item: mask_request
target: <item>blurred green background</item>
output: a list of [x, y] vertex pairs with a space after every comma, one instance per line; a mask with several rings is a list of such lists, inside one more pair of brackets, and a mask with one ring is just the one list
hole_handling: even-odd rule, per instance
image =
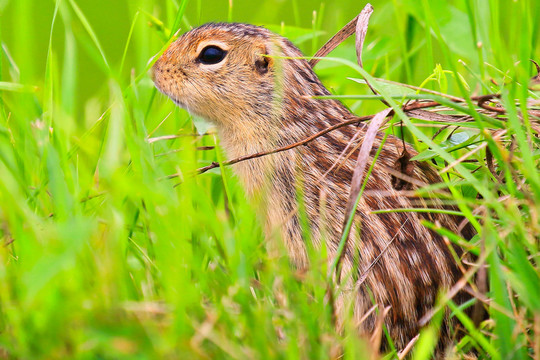
[[[131, 25], [134, 21], [133, 40], [129, 47], [122, 77], [127, 78], [133, 68], [138, 76], [152, 55], [158, 52], [165, 40], [153, 20], [161, 21], [169, 30], [173, 25], [178, 5], [186, 6], [180, 27], [181, 32], [206, 22], [229, 21], [266, 25], [292, 39], [306, 55], [312, 55], [322, 44], [361, 10], [365, 3], [352, 1], [262, 1], [256, 4], [248, 0], [220, 1], [215, 0], [167, 1], [117, 1], [96, 0], [92, 1], [76, 1], [77, 5], [91, 26], [112, 69], [118, 69]], [[529, 55], [531, 59], [536, 52], [539, 27], [538, 2], [518, 3], [504, 2], [494, 8], [486, 1], [429, 1], [429, 9], [447, 46], [455, 55], [483, 77], [501, 75], [482, 64], [485, 60], [498, 68], [517, 60], [521, 45], [519, 29], [522, 25], [520, 12], [530, 12], [532, 41]], [[375, 1], [371, 1], [375, 9], [371, 22], [364, 55], [366, 66], [374, 74], [388, 79], [418, 84], [430, 75], [436, 63], [446, 63], [436, 40], [426, 38], [425, 9], [421, 1]], [[54, 1], [3, 0], [0, 5], [2, 41], [18, 66], [21, 83], [37, 85], [43, 81], [51, 26], [55, 5]], [[88, 99], [103, 94], [104, 85], [110, 74], [99, 62], [95, 47], [89, 45], [89, 35], [81, 21], [69, 8], [69, 1], [64, 1], [60, 7], [59, 17], [52, 34], [52, 46], [59, 61], [59, 69], [63, 68], [62, 63], [73, 62], [75, 90], [68, 102], [80, 112]], [[336, 75], [337, 80], [328, 79], [327, 86], [340, 89], [349, 83], [341, 81], [344, 75], [354, 74], [343, 69], [339, 72], [318, 70], [324, 79]], [[354, 60], [353, 39], [331, 55]], [[9, 78], [4, 57], [3, 78]], [[334, 65], [322, 62], [318, 69]]]

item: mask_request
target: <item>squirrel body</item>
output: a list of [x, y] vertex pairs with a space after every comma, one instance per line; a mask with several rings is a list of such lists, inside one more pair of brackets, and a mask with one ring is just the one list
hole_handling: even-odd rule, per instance
[[[330, 95], [301, 53], [290, 41], [264, 28], [246, 24], [212, 23], [191, 30], [174, 42], [154, 65], [153, 76], [156, 86], [180, 106], [214, 123], [227, 156], [234, 158], [295, 143], [322, 130], [354, 117], [346, 107], [335, 99], [316, 99], [312, 97]], [[455, 284], [462, 275], [448, 245], [441, 236], [423, 226], [420, 221], [426, 220], [454, 232], [458, 231], [458, 217], [438, 213], [398, 212], [371, 214], [374, 210], [419, 207], [427, 207], [425, 198], [410, 196], [411, 192], [419, 188], [418, 183], [431, 184], [442, 181], [435, 170], [425, 163], [411, 161], [407, 174], [416, 180], [410, 182], [393, 178], [387, 169], [395, 169], [404, 153], [415, 155], [414, 149], [400, 139], [389, 135], [373, 168], [355, 214], [355, 227], [344, 250], [341, 270], [350, 285], [336, 300], [338, 311], [344, 311], [348, 300], [353, 299], [354, 316], [362, 333], [371, 334], [376, 324], [376, 313], [360, 320], [375, 302], [380, 310], [391, 307], [384, 321], [396, 348], [402, 349], [419, 333], [419, 319], [434, 307], [437, 295]], [[308, 267], [307, 243], [303, 238], [297, 207], [298, 193], [302, 194], [311, 232], [310, 240], [317, 249], [324, 240], [330, 262], [334, 259], [338, 248], [353, 171], [366, 126], [349, 125], [330, 132], [304, 145], [282, 152], [235, 164], [234, 169], [250, 197], [258, 199], [266, 220], [265, 229], [268, 236], [277, 233], [284, 242], [293, 263], [299, 268]], [[441, 331], [441, 344], [447, 344], [450, 338], [452, 323], [446, 315]], [[372, 161], [385, 135], [379, 132], [374, 143], [368, 164]], [[429, 207], [443, 208], [440, 199], [432, 198]]]

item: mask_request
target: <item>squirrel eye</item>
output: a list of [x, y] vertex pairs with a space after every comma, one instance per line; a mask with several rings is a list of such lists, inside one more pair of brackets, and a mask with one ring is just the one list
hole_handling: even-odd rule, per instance
[[208, 46], [203, 49], [198, 57], [201, 63], [209, 65], [212, 64], [216, 64], [223, 60], [227, 52], [216, 46]]

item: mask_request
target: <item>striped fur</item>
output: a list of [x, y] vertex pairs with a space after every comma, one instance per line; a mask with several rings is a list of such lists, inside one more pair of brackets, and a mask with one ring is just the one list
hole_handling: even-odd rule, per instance
[[[181, 106], [215, 124], [228, 157], [232, 158], [291, 144], [354, 116], [339, 101], [315, 99], [310, 97], [330, 94], [317, 77], [298, 49], [289, 41], [263, 28], [250, 25], [218, 23], [204, 25], [185, 34], [170, 46], [154, 66], [153, 73], [156, 86]], [[409, 154], [416, 154], [409, 144], [389, 135], [369, 178], [366, 190], [356, 211], [355, 228], [345, 250], [341, 275], [348, 286], [337, 299], [338, 311], [342, 315], [348, 300], [353, 301], [355, 317], [358, 321], [373, 304], [371, 296], [380, 307], [392, 306], [384, 322], [397, 348], [403, 348], [419, 331], [418, 320], [432, 307], [439, 292], [452, 286], [460, 278], [460, 272], [443, 238], [421, 226], [422, 219], [436, 223], [452, 231], [457, 231], [457, 218], [443, 214], [402, 212], [370, 214], [371, 210], [418, 207], [425, 207], [425, 199], [410, 197], [411, 191], [418, 188], [417, 183], [400, 182], [399, 186], [386, 169], [395, 168], [404, 146]], [[298, 189], [302, 192], [311, 229], [311, 240], [317, 248], [325, 241], [330, 261], [336, 256], [353, 170], [365, 129], [361, 126], [350, 125], [331, 132], [307, 144], [288, 151], [236, 164], [234, 168], [249, 195], [258, 203], [264, 217], [268, 236], [277, 233], [285, 243], [293, 263], [300, 268], [308, 266], [307, 245], [303, 238], [296, 209]], [[197, 62], [198, 53], [208, 44], [222, 47], [228, 53], [221, 63], [209, 66]], [[422, 183], [433, 184], [441, 181], [435, 170], [425, 163], [412, 162], [409, 174]], [[377, 317], [372, 314], [359, 326], [361, 333], [372, 333]], [[446, 318], [441, 333], [441, 346], [449, 342], [451, 322]], [[378, 134], [370, 156], [375, 155], [384, 135]], [[442, 207], [440, 200], [430, 199], [430, 207]], [[257, 64], [267, 65], [267, 72], [261, 71]], [[343, 154], [349, 143], [349, 151]]]

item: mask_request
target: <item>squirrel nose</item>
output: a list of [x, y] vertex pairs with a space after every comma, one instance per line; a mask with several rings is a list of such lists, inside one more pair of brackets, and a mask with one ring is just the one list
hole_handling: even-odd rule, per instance
[[156, 79], [156, 73], [159, 71], [161, 71], [161, 64], [160, 59], [158, 59], [151, 68], [150, 71], [150, 76], [153, 82], [154, 81], [155, 83]]

